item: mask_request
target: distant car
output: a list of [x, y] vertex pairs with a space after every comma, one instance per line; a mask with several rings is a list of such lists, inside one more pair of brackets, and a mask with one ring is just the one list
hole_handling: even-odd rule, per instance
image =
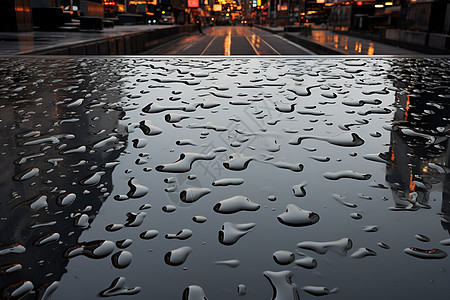
[[159, 21], [159, 24], [168, 25], [174, 25], [174, 19], [173, 14], [166, 14], [162, 15]]

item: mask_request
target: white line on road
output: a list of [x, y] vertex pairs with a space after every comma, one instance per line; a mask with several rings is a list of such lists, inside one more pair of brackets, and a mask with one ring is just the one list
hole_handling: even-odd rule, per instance
[[252, 43], [247, 35], [244, 35], [247, 40], [253, 49], [256, 54], [259, 55], [260, 55], [260, 54]]
[[204, 54], [210, 46], [212, 43], [217, 37], [218, 36], [214, 36], [214, 37], [208, 44], [205, 48], [200, 54], [200, 55], [204, 55]]
[[282, 54], [275, 49], [266, 41], [260, 36], [260, 39], [273, 51], [278, 55], [280, 55]]
[[317, 54], [304, 47], [301, 46], [283, 37], [275, 34], [275, 36], [276, 36], [286, 42], [294, 46], [311, 55], [317, 55]]

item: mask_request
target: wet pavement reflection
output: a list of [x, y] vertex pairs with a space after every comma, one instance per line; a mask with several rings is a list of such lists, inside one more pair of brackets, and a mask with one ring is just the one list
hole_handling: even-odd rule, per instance
[[[450, 176], [449, 59], [440, 58], [244, 58], [141, 58], [96, 59], [2, 58], [0, 70], [0, 191], [0, 290], [2, 299], [88, 299], [113, 296], [117, 299], [307, 299], [327, 295], [336, 299], [422, 299], [432, 294], [435, 299], [447, 299], [450, 228]], [[411, 284], [412, 278], [421, 284]]]
[[367, 39], [354, 37], [335, 33], [329, 30], [312, 30], [312, 34], [310, 37], [315, 43], [323, 44], [338, 50], [342, 51], [342, 53], [356, 55], [420, 55], [420, 53], [414, 51], [392, 46], [390, 45], [372, 41]]

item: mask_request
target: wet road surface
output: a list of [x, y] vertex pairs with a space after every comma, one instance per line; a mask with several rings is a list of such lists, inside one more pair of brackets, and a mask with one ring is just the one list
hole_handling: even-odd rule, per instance
[[355, 55], [423, 55], [422, 53], [415, 51], [393, 46], [379, 42], [375, 42], [371, 40], [338, 34], [329, 30], [313, 30], [312, 34], [309, 38], [316, 43], [325, 45], [341, 51], [346, 54]]
[[290, 41], [278, 35], [256, 28], [252, 28], [241, 26], [217, 26], [213, 27], [208, 27], [203, 29], [203, 34], [198, 33], [184, 37], [178, 40], [148, 51], [142, 54], [155, 55], [310, 55], [314, 53], [309, 50]]

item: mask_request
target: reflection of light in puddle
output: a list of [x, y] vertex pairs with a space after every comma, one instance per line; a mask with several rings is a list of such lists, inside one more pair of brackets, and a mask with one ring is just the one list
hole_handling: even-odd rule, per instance
[[367, 54], [369, 55], [373, 55], [374, 53], [374, 45], [375, 44], [371, 43], [370, 42], [368, 52]]

